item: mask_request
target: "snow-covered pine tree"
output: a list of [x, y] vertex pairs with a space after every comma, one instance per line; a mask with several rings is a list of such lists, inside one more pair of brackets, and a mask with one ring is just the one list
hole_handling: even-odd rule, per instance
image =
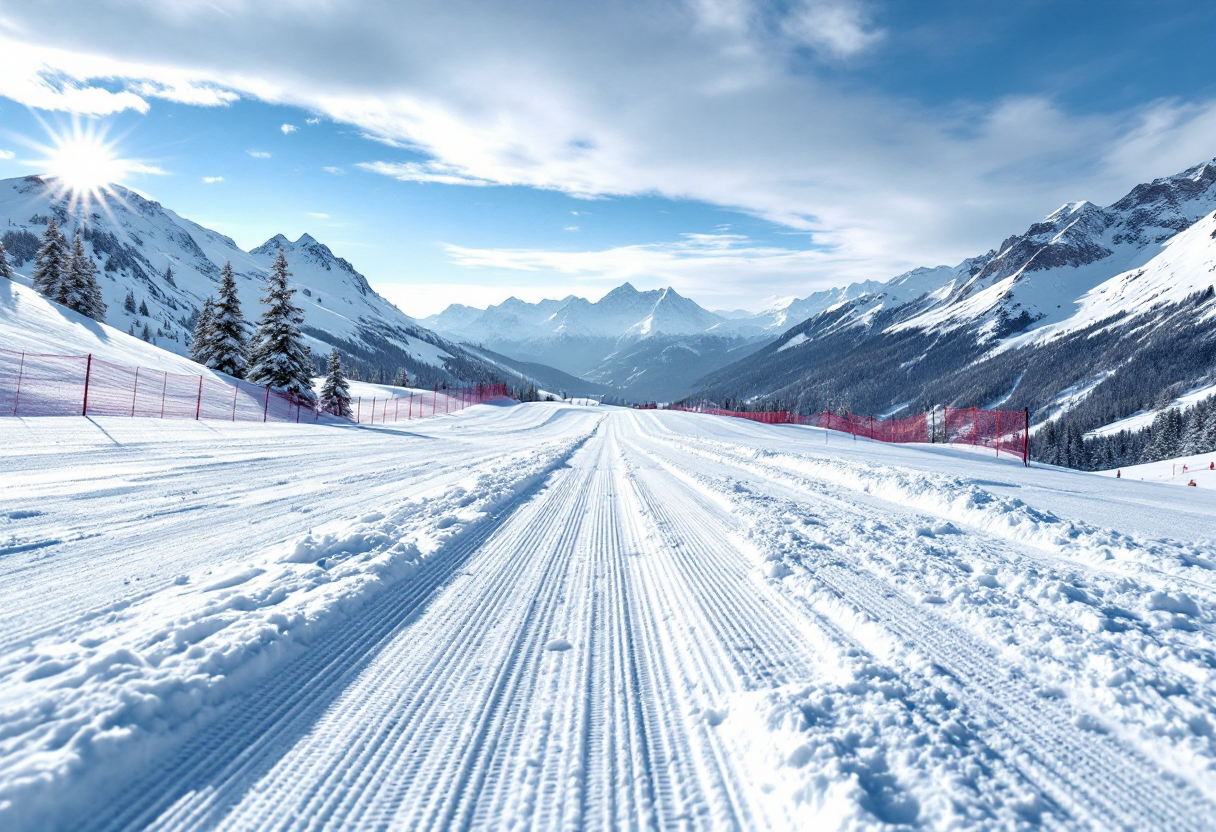
[[398, 371], [393, 384], [399, 387], [410, 387], [410, 380], [408, 372], [403, 366]]
[[176, 287], [174, 276], [174, 273], [171, 267], [171, 264], [167, 264], [163, 279], [171, 286]]
[[0, 243], [0, 278], [12, 279], [13, 273], [8, 260], [7, 252], [1, 240]]
[[35, 267], [31, 275], [34, 289], [51, 300], [58, 302], [62, 296], [62, 284], [69, 258], [68, 245], [53, 216], [49, 221], [42, 238], [42, 244], [35, 257]]
[[144, 323], [140, 337], [146, 342], [151, 342], [152, 338], [151, 332], [147, 323]]
[[288, 278], [292, 275], [281, 246], [267, 278], [263, 302], [266, 308], [258, 323], [247, 380], [294, 394], [307, 403], [315, 402], [316, 397], [311, 385], [313, 363], [299, 327], [304, 319], [303, 311], [291, 302], [295, 291], [288, 286]]
[[1181, 455], [1191, 455], [1205, 452], [1205, 427], [1207, 408], [1205, 401], [1200, 401], [1183, 413], [1183, 437], [1181, 445]]
[[129, 290], [124, 300], [124, 311], [133, 315], [137, 313], [137, 309], [133, 290]]
[[61, 296], [63, 305], [98, 321], [104, 321], [106, 309], [96, 277], [96, 263], [91, 255], [86, 255], [81, 234], [78, 230], [74, 237], [71, 254], [61, 282]]
[[240, 307], [233, 271], [230, 262], [222, 268], [218, 299], [213, 306], [208, 342], [208, 355], [207, 366], [237, 378], [243, 378], [249, 367], [249, 349], [248, 326]]
[[336, 347], [331, 353], [329, 361], [328, 372], [320, 392], [319, 401], [322, 411], [339, 417], [350, 418], [352, 414], [350, 406], [351, 398], [347, 382], [343, 375], [340, 356]]
[[138, 313], [143, 317], [149, 317], [150, 314], [145, 300], [140, 302]]
[[191, 357], [200, 364], [210, 367], [211, 345], [214, 317], [214, 301], [210, 296], [205, 299], [204, 304], [197, 317], [191, 339]]

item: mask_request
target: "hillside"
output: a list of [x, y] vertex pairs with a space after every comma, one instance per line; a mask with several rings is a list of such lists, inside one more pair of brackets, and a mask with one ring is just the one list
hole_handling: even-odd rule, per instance
[[[231, 261], [247, 320], [257, 321], [262, 279], [280, 245], [290, 264], [296, 303], [304, 310], [307, 341], [318, 361], [336, 346], [364, 370], [380, 368], [390, 375], [401, 366], [424, 385], [438, 381], [485, 381], [504, 377], [496, 367], [418, 324], [377, 294], [353, 266], [306, 233], [293, 243], [280, 234], [250, 252], [242, 251], [231, 239], [191, 221], [126, 188], [111, 185], [98, 204], [84, 204], [58, 187], [56, 181], [32, 176], [0, 181], [0, 236], [18, 273], [29, 270], [49, 219], [53, 216], [69, 238], [79, 229], [87, 251], [97, 260], [103, 297], [107, 305], [106, 323], [118, 330], [141, 336], [147, 327], [149, 342], [178, 355], [187, 356], [194, 318], [206, 297], [215, 294], [221, 266]], [[123, 307], [129, 292], [133, 296], [135, 312]]]

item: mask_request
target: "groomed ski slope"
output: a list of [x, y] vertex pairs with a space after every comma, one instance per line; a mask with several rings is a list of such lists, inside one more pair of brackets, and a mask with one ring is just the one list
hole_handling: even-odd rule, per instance
[[475, 407], [447, 419], [395, 427], [255, 425], [128, 419], [0, 419], [0, 829], [31, 829], [1065, 829], [1216, 830], [1216, 507], [1198, 490], [1033, 468], [959, 449], [885, 446], [822, 431], [690, 414], [535, 404]]

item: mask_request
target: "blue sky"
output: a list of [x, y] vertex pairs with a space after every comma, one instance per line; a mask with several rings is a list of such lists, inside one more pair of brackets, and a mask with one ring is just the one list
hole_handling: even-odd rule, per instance
[[1216, 6], [1208, 3], [1093, 2], [941, 3], [715, 0], [603, 3], [328, 0], [70, 1], [0, 9], [0, 178], [38, 171], [48, 138], [79, 126], [107, 134], [119, 156], [142, 163], [123, 182], [250, 248], [280, 231], [293, 238], [306, 231], [330, 245], [410, 314], [426, 315], [453, 301], [484, 305], [514, 294], [531, 300], [573, 293], [595, 298], [627, 278], [641, 289], [671, 284], [710, 308], [762, 308], [771, 300], [979, 254], [1068, 200], [1112, 201], [1135, 184], [1216, 157]]

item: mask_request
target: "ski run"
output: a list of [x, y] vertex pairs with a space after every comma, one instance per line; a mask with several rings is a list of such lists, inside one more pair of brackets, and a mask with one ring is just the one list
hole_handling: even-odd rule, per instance
[[1209, 490], [1034, 467], [959, 448], [881, 445], [822, 430], [673, 412], [507, 403], [474, 407], [449, 418], [394, 426], [241, 424], [98, 418], [0, 418], [0, 830], [526, 829], [975, 829], [1216, 830], [1216, 511]]

